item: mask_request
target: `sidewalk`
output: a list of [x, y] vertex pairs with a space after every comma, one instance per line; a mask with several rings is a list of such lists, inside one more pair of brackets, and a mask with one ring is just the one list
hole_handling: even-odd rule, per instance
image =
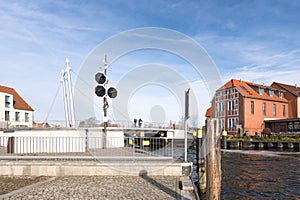
[[178, 184], [179, 180], [179, 177], [173, 176], [149, 176], [146, 174], [139, 176], [97, 176], [89, 177], [83, 176], [57, 177], [53, 180], [37, 186], [26, 188], [11, 196], [7, 193], [4, 199], [78, 199], [153, 199], [180, 199], [180, 192]]

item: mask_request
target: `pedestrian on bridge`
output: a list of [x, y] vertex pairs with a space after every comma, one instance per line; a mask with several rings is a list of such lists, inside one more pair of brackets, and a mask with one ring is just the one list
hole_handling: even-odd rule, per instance
[[141, 129], [142, 123], [143, 122], [141, 118], [138, 120], [139, 129], [140, 127]]
[[134, 122], [134, 127], [136, 127], [137, 123], [137, 119], [135, 117]]

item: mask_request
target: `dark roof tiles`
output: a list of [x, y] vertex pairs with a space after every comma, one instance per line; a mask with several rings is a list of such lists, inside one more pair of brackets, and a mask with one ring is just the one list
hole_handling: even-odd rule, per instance
[[298, 97], [300, 97], [300, 86], [299, 88], [296, 84], [295, 86], [281, 83], [275, 82], [274, 81], [272, 85], [276, 84], [277, 85], [281, 87], [283, 89], [293, 94]]

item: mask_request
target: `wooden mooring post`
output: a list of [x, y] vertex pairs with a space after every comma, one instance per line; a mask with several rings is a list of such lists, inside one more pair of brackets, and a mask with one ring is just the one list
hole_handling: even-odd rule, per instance
[[218, 122], [216, 119], [207, 119], [206, 129], [202, 129], [202, 134], [198, 137], [202, 136], [202, 146], [200, 138], [199, 138], [199, 142], [197, 142], [197, 154], [198, 173], [199, 183], [199, 191], [202, 192], [205, 190], [206, 199], [218, 200], [220, 199], [221, 181], [221, 144], [220, 146], [221, 133], [219, 129]]
[[198, 182], [198, 187], [199, 191], [201, 194], [205, 193], [206, 189], [206, 179], [205, 160], [205, 146], [203, 142], [206, 139], [204, 138], [206, 131], [206, 127], [204, 126], [197, 131], [196, 138], [196, 152], [197, 164]]

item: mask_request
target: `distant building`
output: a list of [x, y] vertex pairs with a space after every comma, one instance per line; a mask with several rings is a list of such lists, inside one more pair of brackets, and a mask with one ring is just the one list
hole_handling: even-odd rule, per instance
[[285, 98], [288, 100], [289, 104], [289, 114], [288, 112], [289, 118], [300, 118], [300, 87], [299, 87], [296, 85], [294, 86], [276, 82], [273, 82], [271, 86], [272, 87], [285, 91]]
[[209, 109], [207, 115], [219, 119], [219, 126], [220, 130], [224, 129], [227, 130], [228, 134], [235, 135], [241, 135], [247, 132], [251, 135], [262, 132], [264, 128], [264, 120], [275, 119], [283, 119], [288, 118], [289, 105], [287, 100], [284, 95], [284, 90], [272, 87], [240, 80], [232, 79], [217, 90], [212, 101], [211, 112]]
[[12, 88], [7, 87], [3, 86], [0, 85], [0, 128], [26, 127], [32, 127], [33, 125], [33, 111], [34, 111], [30, 105]]

